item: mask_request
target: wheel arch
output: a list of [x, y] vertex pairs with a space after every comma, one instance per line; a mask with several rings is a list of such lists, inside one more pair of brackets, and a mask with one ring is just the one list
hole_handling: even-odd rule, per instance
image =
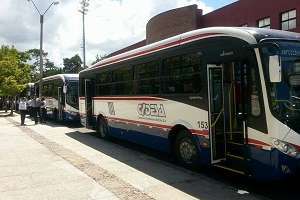
[[190, 130], [184, 125], [180, 124], [177, 124], [173, 126], [169, 132], [168, 137], [169, 142], [170, 146], [170, 153], [173, 154], [175, 150], [174, 147], [175, 149], [175, 144], [177, 136], [179, 135], [180, 131], [185, 130], [190, 134], [192, 135]]

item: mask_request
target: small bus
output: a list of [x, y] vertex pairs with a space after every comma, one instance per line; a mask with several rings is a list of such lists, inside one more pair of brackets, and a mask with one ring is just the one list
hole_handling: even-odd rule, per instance
[[236, 173], [259, 179], [271, 180], [284, 178], [299, 173], [300, 167], [300, 34], [276, 30], [242, 27], [212, 27], [188, 32], [105, 59], [84, 70], [79, 73], [79, 109], [82, 124], [97, 131], [100, 137], [115, 137], [175, 155], [178, 161], [185, 166], [205, 165], [218, 167]]
[[[78, 74], [58, 74], [56, 75], [50, 76], [42, 79], [42, 95], [45, 99], [46, 103], [47, 116], [53, 120], [71, 122], [79, 122], [79, 115], [78, 92], [78, 84], [79, 78]], [[36, 86], [36, 94], [39, 94], [39, 81], [35, 84]]]

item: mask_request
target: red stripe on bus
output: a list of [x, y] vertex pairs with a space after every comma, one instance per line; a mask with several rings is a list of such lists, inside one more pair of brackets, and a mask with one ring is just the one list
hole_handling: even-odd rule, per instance
[[[133, 100], [150, 101], [167, 101], [166, 99], [155, 97], [126, 97], [122, 96], [124, 97], [92, 97], [92, 99], [99, 100]], [[79, 97], [80, 100], [85, 100], [85, 97]]]
[[[105, 117], [109, 120], [120, 122], [126, 123], [130, 123], [138, 125], [148, 126], [153, 127], [164, 129], [170, 130], [172, 127], [173, 126], [159, 124], [147, 122], [138, 121], [134, 120], [125, 119], [112, 117]], [[193, 133], [192, 134], [204, 136], [208, 136], [208, 131], [206, 130], [199, 130], [191, 129], [189, 130]]]
[[208, 130], [200, 130], [190, 129], [191, 132], [196, 135], [207, 136], [209, 136], [209, 134]]
[[249, 138], [248, 139], [248, 144], [250, 144], [260, 147], [266, 146], [270, 147], [271, 145], [261, 141], [255, 139]]
[[151, 53], [159, 50], [168, 48], [174, 46], [180, 45], [180, 43], [185, 43], [193, 40], [205, 38], [211, 36], [219, 35], [219, 33], [205, 33], [207, 34], [202, 34], [189, 37], [185, 38], [186, 39], [181, 39], [177, 41], [172, 42], [156, 47], [152, 49], [147, 50], [130, 55], [126, 56], [110, 61], [93, 66], [92, 69], [93, 69], [105, 66], [109, 64], [110, 64], [118, 62], [139, 56]]
[[172, 128], [171, 126], [159, 124], [154, 123], [146, 122], [139, 121], [126, 119], [111, 117], [106, 117], [106, 118], [111, 120], [123, 122], [136, 124], [139, 125], [145, 125], [149, 126], [156, 127], [164, 129], [168, 129]]
[[133, 100], [148, 101], [166, 101], [166, 99], [159, 98], [155, 97], [93, 97], [93, 99], [98, 100]]

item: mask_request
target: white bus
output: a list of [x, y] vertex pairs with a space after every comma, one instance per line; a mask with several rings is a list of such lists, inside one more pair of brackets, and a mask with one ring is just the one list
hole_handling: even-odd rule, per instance
[[137, 143], [162, 151], [173, 153], [181, 164], [188, 165], [202, 164], [219, 167], [237, 173], [261, 179], [273, 179], [282, 178], [299, 172], [300, 164], [300, 34], [275, 30], [251, 28], [213, 27], [189, 32], [102, 60], [89, 68], [79, 73], [79, 109], [81, 117], [81, 121], [85, 126], [96, 129], [101, 137], [111, 136]]
[[[78, 92], [78, 84], [79, 78], [78, 74], [59, 74], [51, 76], [42, 79], [42, 96], [45, 98], [46, 102], [47, 115], [51, 118], [55, 120], [73, 122], [80, 121], [79, 117]], [[36, 84], [37, 89], [36, 90], [36, 94], [38, 94], [39, 86], [38, 81]]]

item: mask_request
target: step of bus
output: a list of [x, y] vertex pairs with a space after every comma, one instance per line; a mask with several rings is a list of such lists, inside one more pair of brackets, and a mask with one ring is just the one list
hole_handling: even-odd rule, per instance
[[247, 168], [246, 159], [242, 157], [238, 157], [230, 155], [230, 157], [227, 153], [226, 158], [226, 160], [221, 162], [214, 165], [215, 166], [219, 168], [222, 168], [229, 171], [237, 173], [243, 175], [247, 175]]
[[246, 157], [245, 146], [244, 144], [240, 143], [233, 142], [229, 141], [226, 145], [226, 150], [228, 154], [229, 152], [229, 154], [238, 156], [242, 157]]
[[214, 166], [228, 171], [242, 175], [246, 176], [247, 174], [247, 173], [241, 170], [240, 170], [233, 168], [227, 166], [221, 163], [217, 163], [219, 164], [214, 164]]
[[227, 141], [231, 141], [237, 143], [243, 143], [244, 141], [244, 135], [235, 135], [229, 136], [231, 135], [227, 135], [226, 139]]

